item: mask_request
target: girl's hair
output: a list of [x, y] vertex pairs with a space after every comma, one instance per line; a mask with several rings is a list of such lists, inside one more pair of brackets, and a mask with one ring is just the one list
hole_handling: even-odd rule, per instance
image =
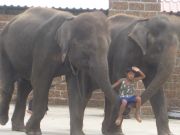
[[132, 71], [132, 67], [128, 67], [126, 71], [126, 73], [133, 71], [131, 72], [136, 73], [133, 69]]
[[134, 75], [135, 77], [140, 76], [139, 72], [134, 71], [132, 68], [133, 67], [128, 67], [126, 71], [126, 73], [131, 72], [132, 72], [136, 75]]

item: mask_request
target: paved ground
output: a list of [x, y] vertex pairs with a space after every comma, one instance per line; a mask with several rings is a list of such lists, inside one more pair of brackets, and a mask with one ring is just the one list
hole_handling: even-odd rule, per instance
[[[67, 107], [61, 106], [55, 107], [50, 105], [48, 113], [44, 118], [42, 121], [41, 126], [41, 130], [42, 128], [43, 135], [69, 135], [69, 112]], [[141, 124], [137, 123], [134, 119], [129, 119], [124, 121], [123, 128], [125, 134], [128, 135], [156, 135], [156, 128], [154, 119], [143, 119], [143, 121]], [[84, 125], [84, 132], [88, 135], [102, 135], [101, 132], [101, 125], [103, 118], [103, 111], [102, 109], [92, 108], [88, 108], [85, 112]], [[0, 124], [0, 135], [25, 135], [24, 133], [16, 132], [11, 131], [11, 124], [9, 121], [6, 126], [1, 126]], [[170, 125], [171, 129], [175, 135], [179, 135], [180, 133], [180, 120], [170, 120]], [[13, 107], [15, 106], [11, 106], [10, 112], [10, 116], [11, 118]], [[26, 122], [30, 115], [26, 113]]]

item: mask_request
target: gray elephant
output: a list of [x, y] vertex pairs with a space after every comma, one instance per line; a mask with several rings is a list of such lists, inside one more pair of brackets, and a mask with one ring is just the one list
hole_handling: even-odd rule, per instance
[[11, 99], [14, 88], [14, 84], [17, 80], [18, 86], [18, 95], [14, 113], [12, 119], [12, 130], [23, 130], [24, 124], [25, 107], [28, 94], [33, 89], [33, 113], [28, 121], [26, 125], [26, 133], [29, 135], [41, 135], [40, 122], [45, 114], [48, 101], [48, 94], [51, 83], [54, 77], [62, 75], [66, 75], [66, 79], [68, 86], [70, 117], [70, 135], [84, 135], [82, 130], [83, 126], [83, 121], [84, 111], [88, 101], [92, 93], [96, 88], [100, 87], [103, 91], [108, 99], [112, 104], [116, 105], [116, 93], [112, 90], [109, 78], [109, 73], [107, 57], [110, 40], [110, 35], [108, 31], [108, 26], [105, 15], [99, 12], [85, 13], [78, 16], [74, 16], [70, 13], [46, 8], [32, 8], [17, 16], [6, 25], [1, 34], [0, 41], [0, 60], [1, 64], [0, 79], [2, 81], [0, 111], [0, 122], [3, 126], [8, 120], [9, 103]]
[[[163, 85], [166, 81], [172, 72], [175, 63], [176, 53], [177, 47], [179, 44], [178, 36], [174, 26], [167, 17], [159, 15], [148, 19], [135, 17], [131, 16], [121, 15], [114, 15], [116, 16], [109, 17], [108, 20], [110, 24], [111, 36], [112, 41], [110, 46], [108, 59], [109, 63], [110, 77], [112, 84], [120, 78], [125, 77], [125, 72], [128, 67], [136, 66], [140, 68], [146, 75], [146, 77], [143, 81], [146, 89], [141, 96], [143, 105], [149, 98], [151, 103], [156, 120], [158, 135], [169, 135], [171, 134], [168, 123], [167, 110], [163, 89]], [[111, 105], [107, 99], [105, 102], [105, 117], [103, 122], [102, 129], [103, 133], [108, 134], [109, 131], [118, 134], [118, 135], [123, 134], [120, 127], [115, 126], [114, 122], [109, 126], [109, 121], [113, 119], [113, 121], [116, 119], [110, 117], [109, 108]], [[106, 130], [111, 126], [110, 131]]]

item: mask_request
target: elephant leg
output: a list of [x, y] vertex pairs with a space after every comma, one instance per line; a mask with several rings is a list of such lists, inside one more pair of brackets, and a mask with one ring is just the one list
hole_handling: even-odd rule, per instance
[[152, 104], [153, 111], [155, 115], [157, 128], [158, 134], [159, 135], [172, 135], [172, 133], [170, 131], [169, 126], [168, 122], [169, 124], [167, 112], [167, 108], [164, 92], [162, 87], [150, 100], [151, 106]]
[[1, 64], [0, 79], [1, 83], [0, 92], [1, 92], [0, 99], [0, 123], [1, 125], [5, 125], [7, 122], [9, 118], [8, 117], [9, 106], [12, 96], [14, 89], [14, 81], [15, 83], [14, 77], [14, 73], [9, 63], [8, 63], [3, 59], [0, 60], [2, 62]]
[[17, 131], [23, 131], [23, 132], [25, 131], [24, 120], [26, 105], [27, 98], [32, 89], [30, 82], [26, 80], [20, 79], [19, 81], [18, 79], [17, 86], [17, 98], [15, 107], [15, 111], [14, 112], [11, 120], [12, 122], [12, 130]]
[[[120, 126], [116, 126], [115, 121], [118, 115], [118, 111], [116, 110], [115, 109], [113, 115], [113, 120], [111, 120], [111, 111], [109, 111], [113, 108], [111, 108], [111, 104], [105, 97], [105, 102], [104, 115], [104, 119], [102, 125], [102, 133], [105, 135], [123, 135], [122, 128], [121, 129], [122, 124], [121, 122]], [[112, 121], [114, 123], [109, 123]]]
[[[150, 100], [150, 102], [152, 106], [153, 111], [156, 119], [156, 123], [158, 135], [172, 135], [169, 128], [169, 124], [167, 123], [169, 123], [167, 113], [167, 109], [165, 97], [164, 92], [162, 86], [153, 96]], [[150, 83], [153, 79], [155, 75], [155, 73], [146, 71], [146, 77], [143, 81], [146, 88], [147, 88]], [[142, 98], [144, 98], [143, 96]]]
[[33, 112], [31, 116], [26, 125], [26, 131], [27, 135], [41, 135], [40, 123], [45, 114], [47, 110], [48, 100], [48, 95], [49, 91], [52, 81], [55, 69], [54, 65], [53, 64], [49, 62], [48, 65], [49, 66], [39, 67], [34, 67], [34, 71], [32, 74], [31, 78], [31, 82], [33, 89], [33, 95], [32, 112]]
[[68, 90], [69, 100], [70, 119], [70, 135], [84, 135], [83, 130], [82, 132], [83, 125], [84, 111], [88, 101], [91, 96], [92, 92], [93, 91], [87, 91], [83, 89], [83, 91], [80, 90], [80, 86], [79, 81], [76, 76], [75, 76], [71, 75], [73, 76], [67, 77]]

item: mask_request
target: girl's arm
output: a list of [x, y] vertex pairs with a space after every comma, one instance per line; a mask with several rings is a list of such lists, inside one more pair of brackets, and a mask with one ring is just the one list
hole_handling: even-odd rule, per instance
[[145, 74], [138, 68], [136, 67], [132, 67], [132, 68], [135, 72], [139, 72], [140, 76], [134, 78], [135, 81], [143, 80], [145, 78]]
[[124, 79], [119, 79], [119, 80], [115, 82], [112, 86], [114, 88], [121, 84], [121, 83], [123, 80]]

